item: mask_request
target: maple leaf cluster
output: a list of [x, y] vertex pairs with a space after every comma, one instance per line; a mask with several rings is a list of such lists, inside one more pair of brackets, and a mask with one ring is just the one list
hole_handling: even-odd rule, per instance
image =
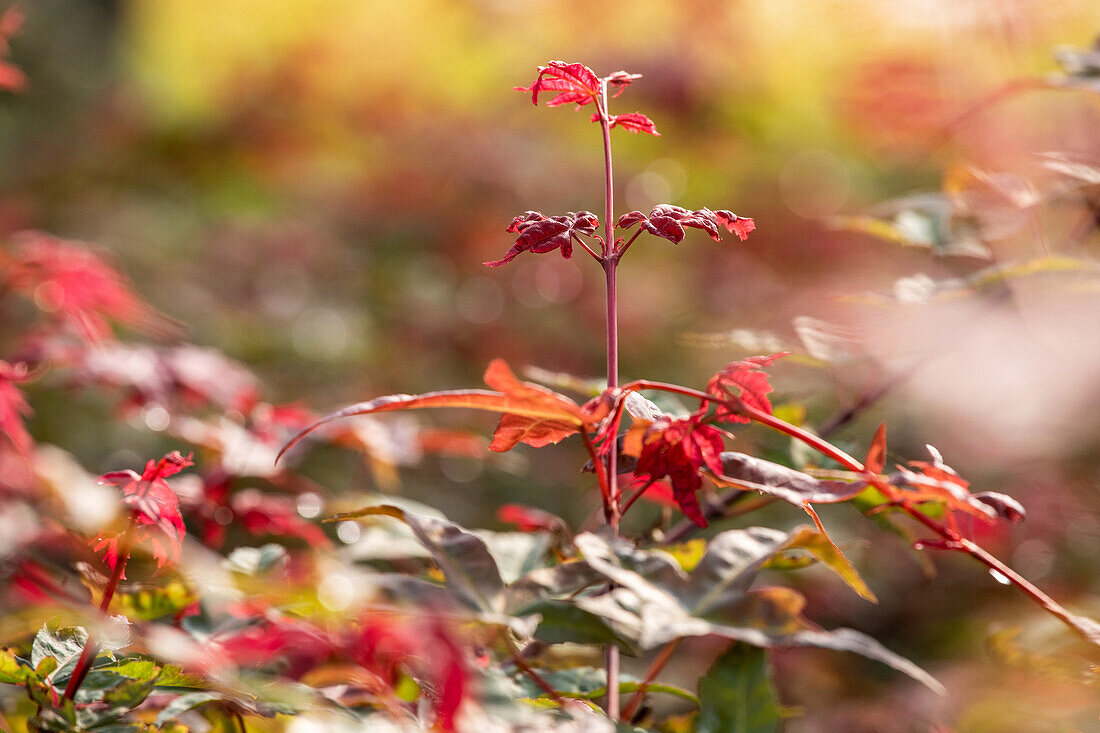
[[31, 410], [23, 394], [16, 385], [27, 378], [27, 369], [25, 364], [20, 363], [13, 365], [0, 359], [0, 435], [6, 438], [8, 442], [21, 456], [26, 457], [30, 451], [32, 440], [23, 422], [23, 418], [30, 414]]
[[[178, 451], [173, 451], [156, 461], [148, 461], [141, 475], [130, 469], [103, 474], [100, 478], [100, 483], [120, 489], [123, 505], [128, 508], [132, 527], [122, 530], [133, 532], [133, 542], [147, 545], [157, 562], [158, 567], [179, 562], [185, 530], [178, 497], [164, 480], [194, 464], [190, 455], [184, 456]], [[113, 570], [120, 559], [119, 545], [122, 534], [103, 534], [95, 539], [94, 551], [103, 551], [106, 564]]]
[[[637, 419], [624, 440], [624, 453], [638, 458], [633, 475], [654, 481], [668, 477], [674, 500], [686, 516], [701, 527], [707, 527], [707, 522], [701, 511], [697, 495], [702, 486], [701, 470], [707, 469], [716, 477], [725, 473], [722, 458], [724, 432], [707, 421], [710, 400], [702, 400], [698, 409], [687, 418], [675, 419], [663, 416], [653, 420]], [[763, 367], [788, 354], [779, 354], [752, 357], [729, 364], [710, 380], [707, 391], [718, 404], [712, 419], [717, 422], [746, 423], [750, 420], [729, 405], [747, 404], [770, 416], [772, 408], [768, 395], [772, 388]]]
[[715, 241], [721, 241], [719, 227], [725, 227], [728, 232], [735, 233], [741, 241], [745, 241], [750, 233], [756, 229], [754, 219], [739, 216], [727, 210], [712, 211], [706, 208], [690, 211], [681, 207], [668, 204], [662, 204], [653, 208], [648, 217], [640, 211], [634, 211], [624, 214], [618, 219], [617, 228], [629, 229], [638, 223], [647, 232], [675, 243], [681, 242], [685, 235], [685, 227], [691, 227], [703, 230]]
[[444, 731], [455, 731], [459, 709], [470, 691], [470, 675], [462, 648], [441, 621], [432, 617], [399, 617], [394, 614], [367, 613], [360, 618], [360, 627], [353, 645], [355, 661], [380, 683], [378, 689], [383, 692], [392, 691], [403, 674], [409, 674], [425, 684], [432, 700], [437, 726]]
[[548, 217], [538, 212], [528, 211], [523, 215], [515, 217], [507, 229], [509, 233], [519, 233], [516, 241], [504, 256], [498, 260], [482, 263], [490, 267], [497, 267], [509, 262], [522, 252], [545, 253], [559, 248], [563, 258], [568, 259], [572, 256], [574, 238], [579, 234], [593, 235], [600, 223], [595, 215], [587, 211], [569, 212], [565, 215]]
[[533, 104], [538, 104], [538, 94], [545, 92], [554, 95], [546, 104], [549, 108], [574, 103], [577, 109], [588, 104], [595, 104], [600, 109], [590, 117], [592, 122], [599, 122], [606, 115], [610, 128], [621, 127], [633, 133], [643, 133], [659, 136], [654, 124], [647, 116], [639, 112], [611, 115], [607, 111], [603, 90], [605, 85], [617, 89], [611, 98], [619, 96], [625, 88], [642, 75], [619, 71], [601, 79], [593, 70], [583, 64], [551, 61], [545, 66], [539, 66], [537, 80], [527, 87], [515, 87], [514, 91], [531, 92]]
[[131, 285], [125, 277], [82, 243], [66, 241], [42, 232], [26, 231], [12, 237], [15, 244], [11, 262], [6, 262], [5, 285], [33, 300], [40, 310], [75, 328], [78, 334], [87, 341], [95, 343], [112, 340], [113, 335], [109, 324], [111, 320], [150, 332], [169, 332], [174, 329], [167, 321], [133, 293]]

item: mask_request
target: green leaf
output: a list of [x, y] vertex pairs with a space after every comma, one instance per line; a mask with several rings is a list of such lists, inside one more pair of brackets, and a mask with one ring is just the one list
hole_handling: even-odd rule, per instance
[[550, 598], [570, 596], [590, 586], [603, 582], [605, 578], [583, 561], [574, 561], [532, 571], [508, 586], [505, 590], [505, 611], [515, 615], [522, 615], [530, 604]]
[[476, 610], [493, 613], [503, 612], [504, 601], [503, 597], [504, 585], [497, 565], [483, 539], [447, 520], [414, 513], [392, 505], [380, 505], [337, 515], [328, 521], [344, 520], [369, 516], [390, 516], [405, 522], [413, 531], [417, 539], [430, 553], [435, 562], [443, 572], [447, 586], [459, 600]]
[[98, 671], [112, 672], [125, 677], [140, 681], [151, 680], [159, 680], [163, 669], [151, 660], [138, 658], [130, 658], [108, 666], [103, 667]]
[[535, 638], [547, 644], [571, 643], [580, 644], [614, 644], [631, 651], [635, 646], [630, 640], [618, 634], [608, 622], [599, 616], [579, 608], [569, 601], [548, 599], [529, 605], [518, 615], [539, 614], [541, 618], [534, 633]]
[[53, 631], [44, 624], [33, 640], [31, 652], [31, 663], [36, 669], [45, 658], [52, 658], [56, 660], [59, 667], [64, 667], [67, 662], [74, 659], [80, 655], [88, 639], [87, 631], [80, 627], [61, 627]]
[[156, 725], [162, 726], [187, 711], [209, 702], [222, 699], [219, 693], [203, 691], [184, 694], [174, 699], [159, 713], [156, 719]]
[[[605, 696], [607, 692], [605, 670], [592, 667], [575, 667], [567, 669], [554, 671], [540, 671], [540, 675], [563, 697], [587, 700], [596, 700]], [[652, 683], [646, 686], [647, 691], [672, 695], [696, 704], [698, 700], [694, 694], [677, 686], [658, 683]], [[621, 694], [632, 694], [641, 688], [641, 680], [622, 674], [619, 689]], [[550, 697], [525, 676], [518, 679], [521, 686], [531, 698], [543, 698]]]
[[127, 710], [133, 709], [142, 703], [153, 689], [156, 681], [156, 676], [145, 679], [129, 679], [113, 689], [106, 692], [102, 700], [110, 706], [123, 708]]
[[131, 619], [154, 620], [178, 613], [196, 600], [197, 596], [188, 586], [181, 582], [175, 581], [161, 587], [143, 588], [139, 590], [119, 592], [116, 596], [121, 613]]
[[504, 582], [511, 583], [528, 573], [548, 565], [553, 538], [545, 533], [521, 532], [497, 532], [478, 530], [475, 534], [483, 540], [497, 567]]
[[19, 685], [26, 685], [28, 681], [35, 682], [41, 681], [34, 669], [23, 663], [11, 650], [0, 650], [0, 683], [5, 683]]
[[169, 664], [164, 666], [157, 680], [157, 687], [161, 689], [170, 688], [197, 689], [207, 689], [209, 686], [201, 677], [187, 673], [177, 666]]
[[772, 684], [766, 651], [744, 644], [735, 643], [718, 659], [699, 683], [699, 713], [696, 723], [697, 733], [774, 733], [781, 723], [782, 715], [776, 692]]

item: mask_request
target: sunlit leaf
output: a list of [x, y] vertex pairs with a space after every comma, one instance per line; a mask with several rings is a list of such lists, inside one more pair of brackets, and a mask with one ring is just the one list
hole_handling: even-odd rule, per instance
[[307, 435], [322, 425], [350, 416], [435, 407], [456, 407], [482, 410], [531, 418], [572, 424], [579, 428], [584, 424], [581, 408], [569, 399], [543, 387], [518, 380], [503, 360], [497, 359], [490, 363], [485, 375], [486, 383], [500, 391], [474, 389], [441, 391], [415, 395], [402, 394], [385, 396], [351, 406], [327, 415], [301, 431], [280, 450], [277, 460]]
[[721, 452], [722, 472], [715, 477], [716, 483], [765, 493], [799, 507], [815, 503], [834, 503], [846, 501], [858, 495], [865, 488], [865, 483], [861, 481], [850, 482], [818, 479], [810, 475], [764, 459], [733, 451]]
[[489, 612], [501, 612], [503, 608], [503, 596], [504, 584], [496, 564], [483, 539], [446, 520], [413, 513], [392, 505], [380, 505], [338, 515], [331, 520], [345, 520], [371, 516], [389, 516], [400, 520], [408, 525], [442, 571], [447, 585], [459, 600], [474, 609]]
[[[746, 404], [768, 414], [772, 413], [772, 405], [767, 396], [772, 390], [768, 377], [764, 369], [778, 359], [788, 356], [787, 351], [769, 355], [750, 357], [727, 365], [708, 381], [707, 393], [719, 399], [737, 398]], [[719, 405], [716, 412], [716, 419], [739, 423], [749, 423], [749, 418], [738, 414], [724, 405]]]
[[594, 102], [600, 94], [601, 84], [600, 80], [591, 69], [581, 63], [569, 63], [555, 60], [548, 62], [546, 66], [538, 67], [539, 74], [535, 82], [530, 87], [515, 87], [514, 91], [531, 92], [532, 102], [537, 105], [539, 93], [548, 92], [555, 94], [546, 105], [552, 107], [573, 103], [579, 107]]
[[176, 698], [157, 714], [156, 723], [162, 725], [176, 718], [183, 713], [209, 702], [222, 699], [222, 695], [215, 692], [201, 691], [184, 694]]

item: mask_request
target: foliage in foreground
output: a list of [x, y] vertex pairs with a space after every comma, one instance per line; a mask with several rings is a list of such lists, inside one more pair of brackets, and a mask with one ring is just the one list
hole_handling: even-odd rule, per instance
[[[813, 505], [846, 502], [921, 546], [967, 553], [1013, 583], [1080, 637], [1087, 654], [1100, 645], [1097, 623], [1067, 611], [979, 546], [964, 529], [970, 522], [1020, 522], [1025, 512], [1010, 496], [976, 491], [935, 452], [887, 471], [885, 428], [869, 439], [862, 462], [816, 434], [774, 415], [768, 368], [785, 354], [753, 356], [727, 365], [700, 390], [647, 380], [618, 382], [615, 274], [621, 257], [643, 233], [679, 244], [693, 227], [720, 241], [722, 228], [745, 241], [756, 225], [730, 211], [663, 206], [613, 217], [610, 130], [657, 135], [655, 123], [639, 113], [610, 115], [608, 100], [639, 77], [622, 71], [602, 78], [581, 64], [550, 62], [526, 91], [550, 104], [593, 108], [604, 139], [608, 188], [602, 220], [589, 212], [520, 214], [508, 228], [517, 239], [493, 268], [526, 253], [585, 251], [603, 267], [608, 283], [608, 370], [604, 384], [575, 398], [516, 376], [504, 361], [492, 361], [484, 375], [487, 388], [380, 397], [320, 418], [302, 405], [270, 405], [248, 370], [204, 348], [119, 342], [113, 324], [155, 336], [171, 335], [174, 325], [141, 302], [114, 267], [87, 246], [32, 232], [12, 239], [2, 253], [4, 293], [16, 318], [5, 322], [6, 361], [0, 363], [0, 454], [3, 512], [23, 523], [2, 558], [5, 591], [19, 599], [0, 659], [0, 682], [24, 688], [30, 731], [234, 730], [250, 719], [301, 716], [336, 731], [389, 724], [402, 729], [585, 730], [621, 728], [774, 731], [787, 714], [770, 681], [769, 650], [812, 646], [864, 655], [943, 693], [944, 687], [921, 668], [855, 629], [818, 627], [803, 595], [781, 583], [786, 573], [820, 564], [868, 602], [875, 595], [827, 532]], [[477, 532], [459, 526], [428, 507], [387, 497], [323, 500], [327, 492], [293, 469], [301, 453], [287, 451], [306, 436], [364, 451], [381, 472], [399, 456], [429, 450], [486, 456], [524, 444], [538, 448], [578, 436], [600, 499], [602, 525], [574, 534], [564, 521], [536, 508], [504, 507], [519, 532]], [[139, 471], [124, 469], [92, 478], [60, 449], [35, 443], [22, 423], [30, 410], [23, 391], [31, 380], [115, 396], [120, 420], [138, 421], [199, 453], [168, 452]], [[500, 414], [493, 440], [378, 421], [377, 413], [453, 406]], [[804, 471], [728, 448], [728, 441], [756, 424], [798, 440], [822, 456]], [[775, 500], [804, 510], [810, 523], [785, 531], [761, 526], [727, 529], [704, 541], [687, 537], [717, 517], [741, 516]], [[689, 688], [660, 680], [681, 645], [694, 638], [710, 639], [718, 652]], [[621, 518], [650, 499], [675, 508], [687, 519], [628, 538], [621, 536]], [[651, 698], [680, 700], [693, 722], [655, 712]], [[652, 660], [639, 678], [621, 673], [619, 652]], [[358, 537], [350, 557], [335, 550], [330, 528], [341, 538]], [[716, 499], [707, 498], [708, 483], [726, 490]]]

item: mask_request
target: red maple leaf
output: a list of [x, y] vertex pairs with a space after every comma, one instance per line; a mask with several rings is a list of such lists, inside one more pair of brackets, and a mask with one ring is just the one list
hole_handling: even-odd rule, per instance
[[[238, 630], [230, 635], [216, 637], [216, 642], [221, 652], [239, 668], [253, 668], [273, 662], [284, 668], [284, 674], [295, 680], [325, 662], [338, 650], [339, 646], [329, 633], [307, 621], [285, 616], [271, 608], [263, 612], [262, 621]], [[246, 608], [243, 610], [255, 612], [255, 609]]]
[[[0, 17], [0, 55], [6, 54], [9, 49], [8, 42], [9, 38], [17, 33], [22, 25], [24, 17], [20, 9], [12, 5]], [[26, 83], [26, 76], [20, 69], [6, 62], [0, 61], [0, 89], [15, 92], [23, 91]]]
[[613, 98], [619, 96], [625, 88], [637, 79], [642, 78], [641, 74], [630, 73], [620, 70], [604, 78], [609, 86], [616, 88], [616, 92], [612, 95]]
[[[140, 475], [130, 469], [101, 475], [99, 482], [119, 489], [123, 497], [123, 504], [129, 508], [133, 523], [134, 541], [150, 547], [159, 567], [179, 561], [185, 531], [178, 497], [164, 480], [192, 465], [191, 454], [185, 457], [178, 451], [173, 451], [157, 461], [149, 461]], [[119, 535], [99, 535], [95, 540], [94, 551], [104, 550], [104, 559], [112, 570], [119, 560]]]
[[514, 525], [521, 531], [525, 532], [544, 531], [552, 533], [567, 532], [569, 528], [561, 518], [549, 512], [523, 504], [510, 503], [500, 506], [497, 511], [497, 518], [502, 522]]
[[27, 369], [25, 364], [12, 365], [0, 359], [0, 434], [5, 436], [16, 450], [23, 456], [27, 456], [32, 444], [32, 440], [23, 422], [23, 417], [30, 414], [31, 410], [22, 393], [14, 384], [27, 378]]
[[464, 653], [451, 632], [440, 620], [432, 617], [413, 618], [375, 612], [362, 615], [360, 628], [353, 644], [353, 659], [392, 694], [393, 688], [405, 673], [418, 681], [431, 698], [438, 728], [449, 733], [456, 730], [457, 714], [469, 691], [469, 672]]
[[[609, 116], [609, 128], [613, 128], [619, 126], [633, 133], [637, 133], [641, 132], [655, 136], [660, 136], [655, 127], [653, 121], [643, 114], [635, 112]], [[593, 123], [599, 121], [600, 117], [598, 113], [592, 115], [591, 120]]]
[[514, 91], [531, 92], [533, 103], [537, 105], [539, 92], [550, 92], [556, 94], [546, 105], [550, 107], [573, 103], [579, 107], [594, 102], [601, 93], [601, 81], [589, 67], [579, 63], [568, 63], [561, 61], [550, 61], [547, 65], [538, 67], [539, 74], [535, 82], [530, 87], [514, 87]]
[[719, 227], [725, 227], [728, 231], [733, 232], [743, 241], [755, 227], [753, 219], [738, 216], [727, 210], [712, 211], [706, 208], [692, 211], [671, 204], [662, 204], [653, 208], [648, 217], [639, 211], [628, 212], [620, 217], [616, 224], [617, 228], [628, 229], [636, 224], [641, 224], [642, 228], [654, 235], [667, 239], [675, 244], [681, 242], [685, 235], [685, 227], [691, 227], [703, 230], [715, 241], [721, 241]]
[[42, 311], [53, 314], [75, 327], [85, 340], [97, 342], [112, 338], [109, 319], [150, 331], [172, 331], [168, 321], [135, 295], [127, 279], [81, 243], [65, 241], [44, 233], [31, 231], [18, 233], [14, 238], [17, 242], [14, 265], [7, 283], [9, 287], [30, 297]]
[[[729, 364], [716, 374], [709, 382], [706, 391], [718, 399], [725, 400], [731, 397], [739, 399], [744, 403], [768, 414], [772, 414], [772, 406], [767, 396], [772, 390], [768, 376], [762, 369], [781, 357], [789, 355], [789, 351], [765, 356], [755, 356]], [[719, 404], [715, 417], [719, 420], [741, 423], [747, 423], [751, 420], [726, 406]]]
[[717, 475], [722, 473], [721, 453], [723, 448], [722, 432], [715, 427], [702, 423], [702, 415], [698, 413], [683, 419], [662, 418], [649, 426], [645, 432], [635, 474], [656, 480], [668, 476], [671, 484], [674, 499], [685, 515], [701, 527], [707, 527], [707, 522], [701, 511], [696, 493], [703, 486], [699, 470], [705, 466]]
[[501, 259], [482, 263], [490, 267], [497, 267], [509, 262], [522, 252], [545, 253], [560, 248], [563, 258], [571, 258], [573, 246], [573, 237], [579, 234], [592, 235], [600, 224], [595, 215], [587, 211], [569, 212], [563, 216], [547, 217], [539, 212], [529, 211], [522, 215], [514, 218], [506, 231], [520, 234], [514, 244]]
[[496, 452], [505, 452], [521, 442], [536, 448], [553, 444], [578, 432], [577, 418], [583, 419], [582, 409], [563, 396], [542, 386], [519, 380], [503, 360], [495, 359], [487, 368], [484, 377], [486, 385], [518, 401], [534, 405], [541, 405], [560, 413], [561, 417], [551, 417], [533, 416], [511, 413], [502, 414], [489, 448]]

